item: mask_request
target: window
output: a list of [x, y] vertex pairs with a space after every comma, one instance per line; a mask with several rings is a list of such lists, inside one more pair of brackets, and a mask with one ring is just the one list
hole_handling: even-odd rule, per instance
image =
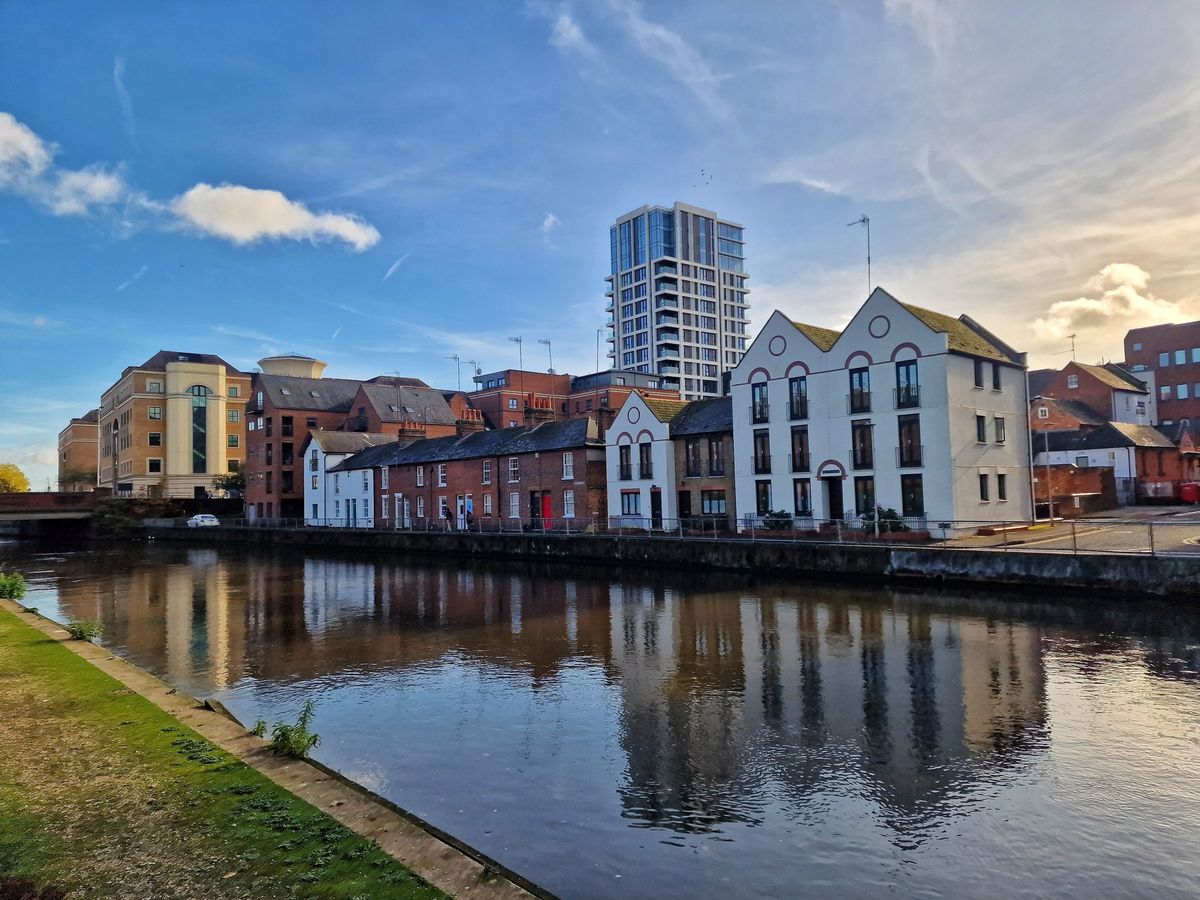
[[807, 392], [807, 376], [789, 378], [788, 390], [789, 418], [793, 420], [808, 419]]
[[619, 475], [619, 480], [632, 480], [631, 453], [631, 445], [623, 445], [618, 447]]
[[764, 423], [769, 421], [768, 386], [766, 382], [751, 385], [752, 396], [751, 401], [751, 423]]
[[1045, 419], [1049, 418], [1049, 408], [1042, 406], [1044, 407], [1038, 407], [1037, 412], [1037, 417], [1040, 419]]
[[1079, 468], [1089, 468], [1089, 457], [1085, 455], [1075, 457], [1075, 466]]
[[574, 490], [565, 490], [563, 494], [563, 517], [569, 519], [575, 517], [575, 495]]
[[923, 500], [923, 477], [918, 474], [903, 474], [901, 478], [901, 513], [903, 517], [921, 518], [925, 515]]
[[258, 391], [256, 396], [257, 402], [257, 409], [261, 410], [263, 406], [264, 400], [264, 396], [262, 391]]
[[1176, 365], [1182, 365], [1186, 364], [1187, 359], [1185, 350], [1176, 350], [1174, 354], [1174, 361]]
[[709, 476], [722, 476], [725, 474], [724, 451], [724, 440], [720, 437], [711, 437], [708, 441], [708, 449], [709, 471]]
[[701, 439], [698, 437], [688, 437], [685, 442], [685, 477], [698, 477], [702, 474], [701, 463]]
[[508, 459], [508, 481], [511, 483], [520, 481], [519, 458], [514, 456]]
[[340, 493], [340, 473], [334, 473], [334, 494], [336, 495]]
[[725, 515], [727, 510], [726, 503], [726, 492], [723, 490], [705, 490], [701, 492], [701, 511], [703, 515]]
[[491, 460], [483, 460], [482, 465], [482, 484], [489, 485], [492, 483], [492, 464]]
[[150, 393], [157, 393], [161, 394], [163, 391], [163, 386], [161, 381], [147, 381], [147, 391]]
[[317, 475], [313, 475], [311, 478], [311, 487], [313, 490], [317, 490], [319, 484]]
[[292, 493], [294, 489], [294, 472], [289, 470], [280, 473], [281, 477], [281, 493]]
[[997, 499], [1000, 501], [1007, 501], [1007, 475], [1002, 473], [996, 475], [997, 483]]
[[856, 514], [860, 516], [873, 516], [875, 509], [875, 493], [874, 478], [870, 476], [858, 476], [854, 478], [855, 506]]
[[1067, 387], [1070, 389], [1077, 389], [1079, 385], [1079, 379], [1077, 374], [1071, 374], [1067, 376]]
[[483, 495], [483, 514], [490, 517], [493, 513], [493, 508], [492, 495], [488, 493]]
[[652, 444], [648, 443], [639, 443], [639, 479], [653, 479]]
[[515, 398], [508, 398], [508, 409], [512, 410], [516, 410], [518, 407], [518, 400]]
[[1190, 354], [1190, 359], [1193, 364], [1200, 363], [1200, 347], [1196, 347], [1191, 349]]
[[319, 518], [319, 504], [312, 504], [311, 518], [315, 520]]
[[574, 458], [573, 452], [564, 452], [562, 455], [562, 480], [573, 480], [574, 476], [573, 468]]
[[979, 485], [979, 497], [981, 502], [989, 502], [989, 476], [985, 473], [981, 473], [978, 475]]
[[281, 416], [281, 436], [288, 437], [294, 436], [294, 418], [291, 416]]
[[984, 387], [984, 364], [982, 360], [974, 360], [974, 386], [980, 388]]
[[635, 516], [640, 515], [640, 491], [621, 491], [621, 514], [627, 516]]
[[897, 409], [911, 408], [919, 406], [919, 392], [917, 360], [896, 362], [896, 390], [895, 405]]
[[1188, 399], [1189, 389], [1189, 384], [1180, 384], [1176, 386], [1176, 395], [1177, 399], [1182, 400]]
[[311, 428], [316, 428], [318, 423], [316, 417], [306, 417], [306, 427]]
[[421, 487], [425, 485], [425, 473], [424, 466], [418, 466], [416, 470], [416, 486]]
[[1171, 389], [1169, 385], [1161, 385], [1159, 389], [1160, 391], [1160, 400], [1171, 400]]
[[907, 415], [898, 417], [898, 467], [918, 467], [922, 465], [923, 459], [923, 447], [921, 443], [920, 420], [919, 415]]
[[148, 446], [162, 446], [162, 437], [161, 432], [150, 432], [148, 435]]
[[997, 363], [993, 363], [992, 368], [992, 389], [999, 392], [1002, 388], [1002, 369], [1001, 365]]
[[986, 416], [982, 415], [976, 415], [976, 434], [978, 443], [987, 443], [987, 427]]
[[239, 435], [235, 434], [231, 434], [227, 436], [228, 448], [239, 448]]
[[791, 430], [791, 462], [790, 471], [795, 472], [808, 472], [810, 467], [808, 426], [794, 426]]
[[1002, 417], [995, 417], [994, 421], [995, 439], [995, 443], [1000, 444], [1004, 444], [1006, 440], [1006, 432], [1005, 419]]
[[864, 367], [850, 370], [849, 377], [850, 394], [849, 399], [849, 410], [851, 414], [867, 412], [871, 411], [871, 397], [870, 392], [869, 369]]
[[422, 496], [418, 496], [416, 500], [416, 517], [421, 518], [425, 518], [425, 498]]
[[147, 472], [153, 474], [162, 472], [162, 460], [158, 458], [147, 459]]
[[210, 389], [202, 385], [194, 385], [186, 392], [192, 395], [192, 474], [203, 474], [207, 472], [207, 417], [208, 397], [211, 393]]
[[239, 388], [236, 386], [229, 386], [228, 391], [228, 396], [231, 398], [239, 398]]
[[148, 409], [148, 418], [151, 420], [162, 420], [162, 408], [159, 406], [150, 406]]
[[873, 467], [873, 427], [869, 420], [862, 420], [851, 423], [852, 439], [852, 468], [857, 469], [868, 469]]
[[771, 455], [769, 433], [768, 429], [758, 429], [753, 434], [753, 473], [758, 474], [766, 474], [771, 472]]
[[755, 482], [756, 512], [757, 516], [764, 516], [771, 512], [771, 482], [768, 480], [760, 480]]
[[364, 469], [362, 472], [362, 491], [370, 491], [369, 475], [368, 471]]
[[798, 516], [811, 516], [812, 512], [811, 499], [811, 484], [809, 479], [794, 479], [794, 513]]
[[1159, 357], [1159, 367], [1168, 367], [1170, 364], [1170, 354], [1167, 352], [1160, 352]]
[[437, 464], [437, 468], [436, 472], [437, 476], [437, 487], [445, 487], [447, 484], [446, 464]]
[[240, 421], [240, 411], [237, 409], [229, 409], [227, 412], [227, 421], [231, 423], [236, 423]]

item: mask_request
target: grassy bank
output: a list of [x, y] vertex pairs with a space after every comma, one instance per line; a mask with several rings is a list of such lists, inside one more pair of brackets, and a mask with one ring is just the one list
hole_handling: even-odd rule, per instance
[[0, 897], [45, 900], [60, 897], [115, 898], [429, 898], [442, 896], [382, 851], [210, 743], [166, 713], [6, 611], [0, 610]]

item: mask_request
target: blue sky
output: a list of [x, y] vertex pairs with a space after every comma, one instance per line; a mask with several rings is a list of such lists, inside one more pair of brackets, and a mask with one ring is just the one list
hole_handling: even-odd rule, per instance
[[1076, 333], [1080, 359], [1118, 358], [1127, 327], [1197, 317], [1200, 263], [1200, 20], [1191, 3], [1081, 2], [992, 4], [899, 0], [823, 3], [510, 2], [372, 3], [6, 3], [0, 4], [0, 459], [21, 463], [41, 487], [53, 469], [55, 435], [70, 416], [86, 411], [123, 368], [163, 348], [217, 353], [247, 369], [263, 354], [293, 350], [327, 359], [330, 375], [355, 377], [395, 371], [454, 387], [454, 352], [489, 369], [517, 364], [512, 335], [524, 335], [527, 367], [547, 365], [539, 338], [552, 339], [556, 369], [580, 372], [594, 368], [595, 329], [602, 325], [609, 222], [641, 203], [686, 200], [745, 223], [755, 325], [777, 307], [798, 318], [837, 328], [865, 297], [863, 234], [844, 225], [863, 212], [871, 216], [875, 280], [903, 299], [951, 313], [969, 312], [1047, 365]]

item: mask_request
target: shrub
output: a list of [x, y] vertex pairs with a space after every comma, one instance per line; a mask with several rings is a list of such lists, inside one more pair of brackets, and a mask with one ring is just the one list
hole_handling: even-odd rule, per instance
[[866, 515], [862, 516], [863, 525], [865, 530], [874, 530], [877, 524], [879, 533], [904, 532], [909, 530], [900, 514], [893, 508], [886, 508], [876, 507], [872, 515]]
[[320, 735], [310, 732], [309, 727], [315, 715], [315, 703], [310, 699], [305, 703], [295, 725], [277, 721], [271, 730], [271, 749], [278, 754], [299, 759], [306, 758], [311, 750], [320, 744]]
[[265, 736], [268, 728], [266, 720], [259, 718], [249, 733], [261, 738]]
[[26, 594], [26, 583], [24, 577], [19, 573], [6, 573], [0, 572], [0, 598], [16, 600], [20, 599]]
[[792, 515], [785, 510], [769, 511], [763, 518], [763, 528], [767, 530], [786, 530], [792, 528], [793, 522]]
[[91, 642], [103, 633], [102, 626], [98, 622], [87, 620], [80, 620], [67, 624], [65, 627], [72, 639]]

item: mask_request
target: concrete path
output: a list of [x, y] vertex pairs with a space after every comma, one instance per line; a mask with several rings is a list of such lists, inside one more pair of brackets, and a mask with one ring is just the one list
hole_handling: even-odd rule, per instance
[[2, 599], [0, 605], [80, 656], [299, 798], [316, 807], [361, 836], [377, 842], [381, 848], [430, 883], [451, 896], [484, 900], [528, 900], [553, 896], [483, 855], [464, 846], [404, 813], [396, 806], [316, 763], [277, 756], [269, 751], [267, 742], [249, 733], [242, 725], [175, 690], [156, 677], [118, 657], [101, 646], [71, 639], [62, 626], [41, 616], [24, 612], [22, 605]]

